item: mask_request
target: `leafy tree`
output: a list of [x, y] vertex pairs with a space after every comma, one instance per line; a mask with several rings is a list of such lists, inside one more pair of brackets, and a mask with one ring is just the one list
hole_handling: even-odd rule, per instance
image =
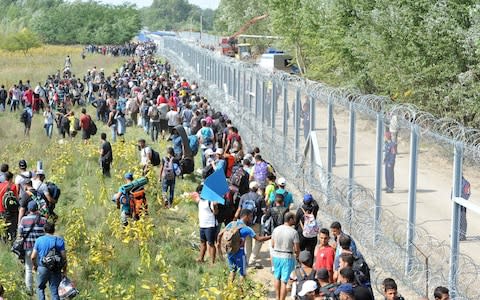
[[14, 33], [7, 34], [2, 40], [4, 41], [0, 45], [1, 48], [7, 51], [13, 52], [17, 51], [21, 51], [25, 55], [27, 55], [29, 50], [31, 49], [40, 47], [42, 45], [37, 35], [31, 31], [27, 29], [22, 29], [21, 31]]

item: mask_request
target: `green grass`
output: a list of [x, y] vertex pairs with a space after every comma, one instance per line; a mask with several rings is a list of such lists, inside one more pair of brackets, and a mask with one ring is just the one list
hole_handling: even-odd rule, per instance
[[[110, 137], [110, 130], [97, 121], [98, 132], [89, 145], [83, 145], [78, 137], [61, 141], [55, 129], [53, 140], [48, 140], [43, 131], [43, 117], [34, 116], [30, 138], [23, 137], [23, 126], [19, 121], [18, 114], [0, 113], [0, 138], [2, 145], [0, 149], [0, 163], [6, 162], [15, 174], [19, 159], [26, 159], [30, 169], [34, 169], [37, 160], [42, 160], [47, 179], [56, 182], [63, 191], [56, 210], [60, 217], [57, 224], [58, 233], [66, 238], [69, 264], [69, 277], [75, 281], [81, 293], [78, 299], [255, 299], [262, 298], [262, 288], [248, 280], [241, 290], [239, 285], [227, 285], [226, 263], [219, 262], [213, 266], [194, 262], [199, 252], [192, 246], [199, 245], [197, 206], [180, 195], [194, 190], [199, 181], [198, 177], [188, 176], [177, 181], [175, 203], [176, 207], [168, 211], [162, 206], [161, 188], [156, 179], [157, 168], [147, 187], [147, 197], [149, 205], [149, 216], [124, 229], [120, 224], [119, 213], [110, 197], [123, 183], [122, 176], [127, 171], [134, 171], [138, 177], [140, 169], [136, 141], [140, 136], [150, 140], [140, 128], [128, 128], [124, 142], [113, 143], [114, 155], [112, 178], [103, 179], [98, 162], [98, 148], [100, 144], [99, 134], [104, 131]], [[6, 289], [6, 299], [29, 299], [23, 291], [23, 267], [10, 252], [8, 246], [0, 242], [0, 282]], [[165, 141], [152, 146], [164, 156], [167, 145]], [[117, 67], [97, 64], [98, 68], [103, 67], [107, 70]], [[94, 115], [93, 108], [89, 108], [90, 114]], [[197, 156], [197, 167], [201, 163]], [[45, 74], [51, 73], [46, 69]]]

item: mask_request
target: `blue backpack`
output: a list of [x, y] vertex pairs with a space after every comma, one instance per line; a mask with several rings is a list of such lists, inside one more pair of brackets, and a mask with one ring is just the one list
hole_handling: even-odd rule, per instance
[[199, 147], [199, 143], [198, 139], [196, 135], [189, 135], [188, 137], [189, 141], [189, 145], [191, 149], [192, 153], [194, 156], [198, 153]]

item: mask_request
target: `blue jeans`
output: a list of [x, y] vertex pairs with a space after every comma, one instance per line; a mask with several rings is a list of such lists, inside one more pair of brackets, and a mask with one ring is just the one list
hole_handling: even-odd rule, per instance
[[45, 124], [44, 127], [45, 125], [45, 130], [47, 137], [51, 138], [52, 137], [53, 125], [54, 124]]
[[16, 111], [19, 107], [19, 100], [12, 100], [10, 105], [10, 109], [11, 113], [12, 111]]
[[169, 180], [163, 179], [162, 184], [162, 192], [166, 194], [168, 190], [169, 194], [167, 199], [167, 203], [170, 207], [172, 205], [174, 196], [175, 183], [175, 179], [173, 180]]
[[148, 134], [150, 129], [150, 123], [149, 118], [142, 117], [142, 122], [144, 131]]
[[39, 300], [46, 300], [45, 293], [45, 289], [48, 281], [52, 300], [60, 300], [58, 293], [58, 288], [60, 284], [62, 277], [61, 272], [50, 272], [46, 267], [39, 266], [37, 270], [37, 294]]

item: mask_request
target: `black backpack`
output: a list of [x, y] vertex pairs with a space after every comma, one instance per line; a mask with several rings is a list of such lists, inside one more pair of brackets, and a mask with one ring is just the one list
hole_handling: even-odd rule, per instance
[[65, 266], [66, 262], [59, 251], [56, 248], [57, 241], [58, 237], [55, 237], [55, 244], [42, 259], [41, 261], [44, 267], [46, 267], [49, 271], [56, 272], [60, 272], [63, 267]]
[[161, 161], [159, 153], [153, 149], [151, 149], [151, 162], [153, 166], [157, 166], [160, 165]]
[[295, 270], [296, 280], [297, 285], [295, 299], [302, 300], [307, 298], [305, 297], [299, 296], [298, 294], [301, 290], [304, 283], [308, 280], [312, 280], [316, 281], [316, 271], [312, 269], [311, 273], [307, 275], [305, 271], [302, 267], [298, 266]]
[[48, 182], [46, 183], [48, 192], [51, 197], [57, 202], [61, 194], [61, 190], [55, 183], [51, 182]]
[[18, 212], [19, 207], [19, 203], [17, 198], [15, 196], [14, 192], [10, 189], [10, 184], [8, 184], [6, 188], [5, 192], [1, 200], [4, 208], [8, 213]]
[[288, 208], [281, 206], [277, 206], [272, 208], [271, 209], [271, 213], [273, 224], [273, 228], [275, 228], [279, 226], [284, 224], [284, 216], [285, 214], [288, 210]]
[[20, 118], [20, 122], [22, 123], [26, 123], [29, 119], [30, 117], [27, 110], [26, 109], [21, 113]]
[[89, 132], [91, 136], [96, 135], [97, 131], [97, 127], [94, 121], [90, 119]]
[[370, 273], [370, 269], [368, 265], [363, 258], [364, 257], [360, 257], [354, 256], [354, 262], [352, 268], [354, 272], [355, 277], [355, 281], [357, 285], [367, 287], [371, 287]]

